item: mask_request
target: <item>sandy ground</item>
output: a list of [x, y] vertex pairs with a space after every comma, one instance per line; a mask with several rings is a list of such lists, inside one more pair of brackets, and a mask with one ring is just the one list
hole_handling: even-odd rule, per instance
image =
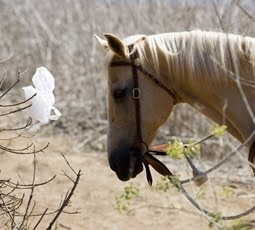
[[[80, 213], [74, 215], [64, 214], [60, 217], [54, 229], [74, 229], [72, 230], [95, 229], [149, 229], [167, 229], [178, 230], [187, 229], [191, 230], [196, 229], [209, 229], [208, 222], [205, 218], [194, 209], [182, 194], [173, 188], [166, 192], [153, 190], [147, 185], [144, 173], [132, 180], [132, 183], [139, 188], [139, 195], [130, 202], [129, 211], [124, 214], [118, 212], [114, 207], [116, 204], [116, 197], [122, 193], [125, 186], [130, 185], [131, 182], [121, 182], [110, 169], [107, 162], [106, 154], [91, 152], [87, 150], [77, 148], [78, 144], [75, 140], [71, 140], [68, 136], [60, 136], [56, 137], [50, 137], [51, 143], [45, 153], [37, 154], [37, 171], [36, 182], [42, 182], [54, 175], [58, 175], [52, 183], [36, 188], [34, 195], [36, 206], [35, 212], [43, 212], [47, 206], [51, 211], [58, 207], [60, 202], [66, 191], [70, 190], [72, 184], [63, 174], [63, 170], [74, 178], [74, 176], [62, 157], [61, 158], [60, 152], [64, 153], [72, 166], [77, 172], [80, 168], [83, 174], [73, 197], [71, 205], [66, 211], [77, 211]], [[212, 211], [221, 211], [226, 215], [236, 214], [250, 207], [255, 204], [255, 183], [250, 171], [246, 166], [229, 164], [214, 174], [214, 178], [204, 186], [198, 189], [193, 186], [187, 186], [187, 188], [198, 200], [204, 206]], [[24, 183], [30, 183], [32, 179], [33, 163], [33, 157], [16, 155], [8, 153], [1, 153], [1, 177], [21, 181], [21, 177]], [[185, 167], [182, 162], [170, 161], [166, 161], [167, 165], [175, 172], [182, 175]], [[49, 142], [49, 137], [42, 137], [34, 141], [40, 146]], [[45, 229], [52, 218], [52, 215], [44, 220], [38, 229]], [[161, 178], [153, 172], [154, 182]], [[248, 216], [249, 220], [255, 220], [255, 213]], [[224, 224], [228, 225], [231, 223], [226, 221]], [[227, 189], [223, 188], [228, 185]]]

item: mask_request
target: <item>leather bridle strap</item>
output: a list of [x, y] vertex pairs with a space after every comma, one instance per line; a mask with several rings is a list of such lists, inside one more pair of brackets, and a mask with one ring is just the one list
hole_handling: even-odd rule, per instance
[[141, 92], [139, 86], [138, 71], [142, 72], [144, 75], [150, 79], [166, 92], [173, 98], [174, 102], [175, 105], [176, 103], [176, 94], [174, 90], [167, 87], [152, 74], [142, 68], [141, 63], [137, 50], [133, 50], [133, 46], [128, 46], [130, 55], [129, 60], [123, 61], [116, 61], [111, 62], [109, 66], [111, 67], [126, 66], [131, 66], [132, 70], [132, 77], [134, 85], [133, 87], [134, 87], [132, 91], [132, 96], [135, 102], [136, 129], [138, 141], [140, 145], [143, 144], [148, 148], [147, 144], [143, 141], [141, 129], [141, 114], [140, 110], [141, 110], [140, 102]]
[[[254, 140], [250, 148], [249, 153], [248, 159], [252, 164], [253, 162], [253, 160], [255, 156], [255, 142]], [[252, 167], [254, 175], [255, 173], [255, 168], [253, 165]]]
[[[127, 66], [131, 66], [132, 72], [133, 85], [132, 96], [134, 100], [135, 106], [136, 131], [137, 135], [137, 141], [134, 145], [134, 148], [138, 143], [140, 151], [138, 156], [137, 153], [134, 153], [134, 156], [141, 159], [145, 167], [147, 180], [150, 186], [152, 185], [152, 177], [150, 172], [149, 165], [150, 165], [158, 172], [162, 175], [167, 176], [174, 176], [170, 171], [164, 164], [154, 157], [149, 153], [150, 151], [148, 145], [143, 141], [141, 127], [141, 110], [140, 101], [141, 93], [139, 85], [138, 72], [139, 71], [141, 72], [150, 79], [171, 96], [174, 101], [174, 104], [176, 104], [176, 95], [175, 91], [167, 87], [150, 73], [143, 69], [139, 57], [137, 50], [133, 50], [133, 46], [128, 46], [130, 55], [129, 60], [124, 61], [112, 62], [110, 63], [109, 67]], [[142, 149], [142, 144], [146, 148], [144, 152]]]
[[[132, 96], [135, 102], [135, 106], [136, 124], [137, 136], [139, 144], [143, 143], [141, 128], [141, 120], [140, 103], [140, 98], [141, 94], [139, 86], [138, 75], [137, 67], [134, 65], [132, 65], [132, 75], [134, 86], [133, 90], [132, 91]], [[136, 52], [131, 53], [130, 51], [130, 59], [131, 61], [135, 61], [137, 57], [137, 52]]]
[[[175, 105], [177, 102], [177, 96], [176, 92], [172, 89], [169, 88], [164, 85], [161, 81], [154, 77], [154, 75], [142, 68], [141, 64], [140, 66], [139, 58], [137, 57], [134, 60], [132, 59], [125, 61], [111, 62], [109, 66], [111, 67], [126, 66], [131, 66], [135, 68], [141, 72], [147, 77], [150, 79], [166, 92], [173, 98]], [[136, 50], [134, 53], [136, 57], [138, 53]], [[130, 55], [130, 56], [131, 57], [133, 54]]]

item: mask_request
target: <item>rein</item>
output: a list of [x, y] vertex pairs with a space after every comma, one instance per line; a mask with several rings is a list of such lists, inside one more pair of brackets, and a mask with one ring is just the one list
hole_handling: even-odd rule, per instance
[[[132, 92], [132, 96], [134, 100], [135, 104], [136, 130], [138, 142], [140, 149], [143, 144], [146, 148], [146, 150], [143, 154], [140, 150], [140, 155], [133, 155], [141, 160], [145, 167], [147, 180], [149, 185], [152, 186], [152, 178], [150, 170], [149, 165], [151, 166], [160, 174], [167, 177], [176, 188], [182, 192], [185, 196], [192, 204], [196, 208], [204, 215], [212, 215], [213, 213], [208, 211], [200, 206], [189, 194], [186, 190], [183, 185], [192, 181], [196, 182], [197, 185], [200, 185], [207, 181], [207, 174], [212, 172], [225, 163], [227, 159], [235, 155], [234, 152], [228, 156], [222, 161], [212, 168], [204, 172], [199, 171], [194, 165], [191, 160], [187, 155], [186, 158], [188, 162], [193, 170], [193, 177], [189, 179], [181, 181], [159, 160], [152, 155], [167, 155], [165, 150], [166, 145], [153, 146], [149, 148], [147, 144], [143, 141], [141, 127], [141, 115], [140, 111], [141, 106], [140, 101], [141, 95], [141, 91], [139, 87], [138, 70], [142, 73], [147, 77], [153, 81], [161, 88], [170, 95], [173, 99], [175, 105], [177, 101], [176, 91], [167, 87], [152, 74], [148, 72], [142, 68], [141, 63], [137, 50], [133, 50], [133, 46], [128, 46], [130, 54], [129, 60], [124, 61], [112, 62], [110, 63], [109, 67], [127, 66], [131, 66], [132, 70], [132, 77], [134, 85]], [[245, 216], [255, 211], [255, 205], [246, 211], [237, 215], [229, 216], [222, 216], [221, 219], [224, 220], [230, 220], [237, 219], [241, 217]], [[251, 162], [255, 154], [255, 140], [250, 148], [249, 159]], [[254, 172], [255, 174], [255, 170], [253, 167]]]
[[[254, 140], [251, 146], [249, 152], [248, 159], [252, 164], [253, 160], [254, 156], [255, 158], [255, 142]], [[253, 171], [255, 175], [255, 169], [253, 166]]]

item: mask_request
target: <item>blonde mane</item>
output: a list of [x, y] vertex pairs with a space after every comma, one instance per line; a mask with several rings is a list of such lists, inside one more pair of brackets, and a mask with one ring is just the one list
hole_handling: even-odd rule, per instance
[[[136, 42], [135, 47], [140, 55], [143, 67], [155, 72], [157, 76], [160, 76], [161, 71], [160, 66], [160, 61], [159, 52], [164, 55], [168, 66], [169, 77], [173, 76], [189, 80], [192, 85], [196, 80], [205, 81], [209, 77], [211, 81], [214, 80], [223, 80], [233, 79], [239, 76], [245, 82], [255, 81], [255, 38], [217, 32], [207, 32], [196, 30], [195, 31], [185, 32], [167, 33], [149, 36], [146, 38], [147, 46], [145, 46], [140, 42]], [[253, 76], [246, 76], [246, 73], [252, 73]], [[150, 61], [147, 56], [149, 48]], [[154, 70], [150, 69], [153, 65]], [[249, 71], [245, 69], [249, 67]], [[188, 75], [190, 79], [186, 79]]]

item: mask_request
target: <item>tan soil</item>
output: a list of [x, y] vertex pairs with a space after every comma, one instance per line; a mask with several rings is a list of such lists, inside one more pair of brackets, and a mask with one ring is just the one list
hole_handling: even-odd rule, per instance
[[[72, 173], [61, 156], [60, 152], [64, 153], [75, 170], [81, 169], [83, 174], [72, 201], [72, 205], [67, 211], [79, 211], [81, 214], [71, 215], [63, 214], [58, 221], [55, 229], [69, 229], [80, 230], [87, 229], [91, 230], [98, 229], [140, 229], [152, 230], [159, 229], [165, 229], [180, 230], [187, 229], [191, 230], [196, 229], [209, 229], [207, 220], [193, 208], [183, 195], [174, 189], [167, 192], [151, 190], [146, 182], [144, 172], [132, 181], [133, 184], [138, 186], [140, 191], [138, 197], [131, 201], [129, 213], [123, 214], [119, 213], [114, 207], [116, 203], [116, 198], [130, 182], [124, 183], [118, 180], [114, 173], [110, 169], [107, 162], [106, 154], [89, 152], [81, 149], [77, 149], [78, 143], [66, 136], [60, 136], [56, 137], [50, 137], [51, 143], [50, 147], [43, 153], [37, 155], [37, 174], [36, 181], [39, 182], [47, 180], [53, 175], [57, 175], [55, 181], [36, 189], [34, 197], [37, 203], [36, 211], [42, 212], [47, 207], [53, 210], [59, 205], [61, 199], [65, 194], [65, 192], [71, 188], [72, 184], [63, 174], [62, 169], [71, 176]], [[200, 189], [200, 197], [199, 201], [207, 208], [213, 211], [221, 210], [226, 214], [236, 214], [251, 207], [255, 202], [255, 198], [254, 194], [255, 188], [250, 170], [242, 167], [238, 170], [228, 164], [226, 167], [214, 174], [215, 179]], [[14, 181], [22, 179], [26, 184], [31, 182], [33, 167], [33, 156], [19, 156], [8, 153], [1, 153], [1, 178], [10, 178]], [[182, 163], [174, 161], [170, 161], [167, 166], [175, 172], [181, 172]], [[223, 186], [232, 186], [233, 195], [226, 199], [223, 191]], [[36, 140], [39, 146], [47, 143], [48, 138], [44, 137]], [[39, 229], [46, 229], [47, 224], [52, 217], [48, 217], [44, 222]], [[255, 220], [255, 213], [248, 216], [250, 220]], [[159, 177], [157, 174], [153, 174], [155, 182]], [[217, 201], [213, 194], [216, 190], [218, 199]], [[189, 191], [194, 194], [192, 191], [193, 187], [188, 186]], [[204, 195], [202, 191], [206, 191]]]

